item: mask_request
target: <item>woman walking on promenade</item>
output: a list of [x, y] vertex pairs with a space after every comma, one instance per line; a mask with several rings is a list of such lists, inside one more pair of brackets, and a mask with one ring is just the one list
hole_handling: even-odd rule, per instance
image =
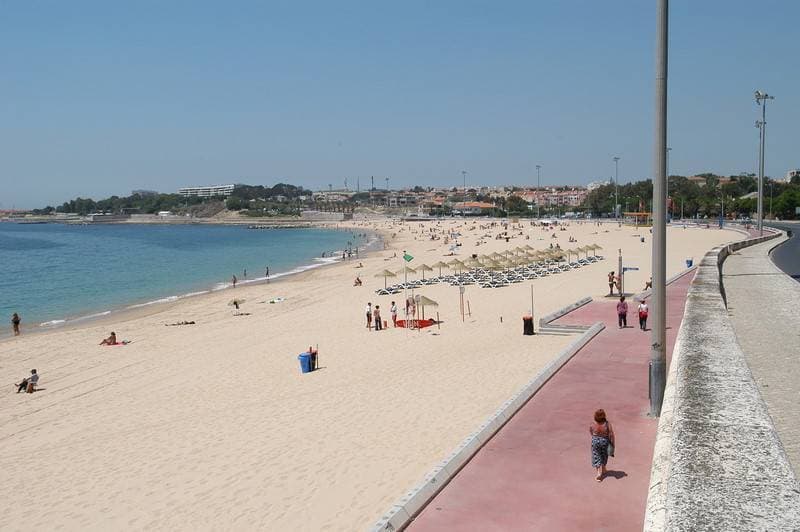
[[594, 480], [601, 482], [606, 473], [606, 468], [608, 457], [614, 455], [615, 436], [612, 428], [606, 419], [606, 415], [603, 409], [598, 409], [594, 414], [594, 422], [590, 425], [592, 465], [596, 470], [597, 474]]
[[619, 329], [627, 327], [627, 318], [628, 306], [625, 301], [625, 297], [621, 296], [619, 301], [616, 306], [617, 310], [618, 320]]
[[648, 315], [648, 307], [646, 301], [642, 300], [638, 308], [639, 323], [641, 331], [647, 331], [646, 326]]

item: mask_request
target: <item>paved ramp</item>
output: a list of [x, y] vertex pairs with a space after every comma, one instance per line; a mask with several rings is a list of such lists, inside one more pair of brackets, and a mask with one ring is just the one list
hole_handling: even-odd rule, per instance
[[[616, 322], [615, 298], [593, 302], [557, 320], [554, 324], [589, 324], [602, 320], [608, 326], [568, 362], [460, 472], [428, 505], [408, 529], [414, 531], [522, 531], [543, 530], [642, 531], [657, 423], [645, 416], [648, 409], [648, 368], [650, 333], [640, 331], [633, 311], [629, 315], [629, 328], [619, 329]], [[588, 426], [596, 408], [605, 408], [617, 436], [617, 456], [609, 461], [610, 476], [600, 483], [594, 481], [595, 471], [591, 468]], [[681, 320], [692, 272], [673, 282], [667, 290], [667, 352], [671, 353]], [[629, 306], [633, 310], [637, 305], [631, 300]]]

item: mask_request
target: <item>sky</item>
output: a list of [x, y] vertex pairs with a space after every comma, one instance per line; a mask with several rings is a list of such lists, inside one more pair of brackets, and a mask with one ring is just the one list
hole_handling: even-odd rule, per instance
[[[541, 185], [582, 184], [614, 176], [613, 156], [619, 156], [620, 183], [652, 176], [653, 169], [656, 0], [471, 1], [213, 1], [193, 0], [81, 1], [0, 0], [0, 209], [53, 206], [78, 196], [97, 199], [142, 188], [171, 193], [183, 186], [230, 183], [263, 184], [286, 182], [312, 189], [361, 185], [362, 191], [374, 175], [376, 186], [436, 186], [461, 186], [463, 169], [469, 185], [535, 185], [537, 164], [541, 165]], [[670, 174], [757, 172], [759, 108], [752, 97], [756, 88], [776, 96], [767, 107], [766, 174], [779, 177], [800, 165], [800, 38], [798, 0], [672, 0], [670, 7], [669, 111]]]

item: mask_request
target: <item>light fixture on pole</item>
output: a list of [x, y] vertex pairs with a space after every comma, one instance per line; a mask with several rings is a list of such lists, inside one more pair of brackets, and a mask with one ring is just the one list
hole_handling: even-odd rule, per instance
[[652, 320], [649, 376], [650, 416], [660, 417], [666, 381], [666, 198], [667, 113], [668, 19], [668, 0], [657, 0], [657, 17], [655, 95], [655, 131], [653, 192], [652, 211], [653, 215], [652, 242], [652, 283], [651, 310]]
[[614, 209], [615, 214], [615, 218], [619, 218], [619, 210], [618, 187], [618, 162], [620, 159], [620, 157], [616, 156], [613, 158], [615, 165], [615, 211]]
[[[669, 163], [670, 153], [672, 149], [671, 147], [666, 147], [666, 188], [668, 200], [671, 205], [670, 197], [671, 199], [669, 186], [670, 168]], [[668, 211], [668, 215], [671, 222], [673, 214], [674, 211], [674, 207]]]
[[760, 90], [756, 90], [754, 95], [757, 104], [762, 107], [762, 116], [761, 120], [756, 122], [756, 126], [760, 131], [759, 158], [758, 185], [758, 197], [757, 208], [758, 214], [757, 227], [760, 235], [763, 235], [763, 181], [764, 175], [765, 143], [766, 121], [765, 117], [766, 107], [766, 101], [775, 98]]
[[537, 164], [536, 166], [537, 172], [537, 192], [536, 196], [537, 212], [537, 218], [540, 218], [540, 173], [541, 165]]
[[462, 173], [463, 181], [463, 187], [465, 199], [466, 199], [466, 190], [467, 192], [466, 185], [466, 179], [467, 171], [463, 170], [460, 172]]

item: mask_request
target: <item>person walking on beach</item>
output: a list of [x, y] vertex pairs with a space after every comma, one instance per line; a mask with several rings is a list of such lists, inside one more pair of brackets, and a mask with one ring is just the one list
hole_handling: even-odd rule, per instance
[[591, 437], [591, 459], [592, 465], [596, 470], [596, 475], [595, 480], [600, 482], [607, 473], [606, 468], [609, 456], [614, 456], [615, 437], [613, 429], [607, 420], [606, 415], [603, 409], [598, 409], [594, 414], [594, 419], [589, 428]]
[[20, 334], [20, 327], [21, 319], [18, 314], [17, 312], [13, 313], [11, 321], [12, 325], [13, 331], [14, 336], [19, 336]]
[[611, 295], [612, 297], [615, 284], [615, 278], [614, 271], [610, 271], [608, 275], [609, 295], [610, 297]]
[[393, 325], [393, 327], [397, 328], [397, 308], [396, 304], [393, 300], [391, 303], [390, 310], [391, 317]]
[[237, 283], [237, 278], [235, 274], [232, 277], [232, 282], [233, 288], [235, 288]]
[[643, 299], [638, 307], [639, 323], [641, 331], [647, 331], [646, 326], [648, 315], [648, 305]]
[[266, 266], [265, 271], [265, 277], [267, 281], [268, 284], [269, 282], [269, 268], [270, 267]]
[[375, 327], [375, 331], [379, 331], [383, 329], [382, 324], [379, 305], [376, 305], [373, 312]]
[[247, 271], [245, 267], [243, 270], [243, 278], [246, 279], [247, 279]]
[[627, 327], [627, 318], [628, 306], [626, 302], [624, 296], [620, 296], [620, 299], [616, 306], [617, 310], [618, 320], [618, 324], [620, 329]]
[[365, 310], [366, 314], [366, 326], [369, 330], [371, 328], [372, 316], [372, 307], [371, 302], [368, 302]]

